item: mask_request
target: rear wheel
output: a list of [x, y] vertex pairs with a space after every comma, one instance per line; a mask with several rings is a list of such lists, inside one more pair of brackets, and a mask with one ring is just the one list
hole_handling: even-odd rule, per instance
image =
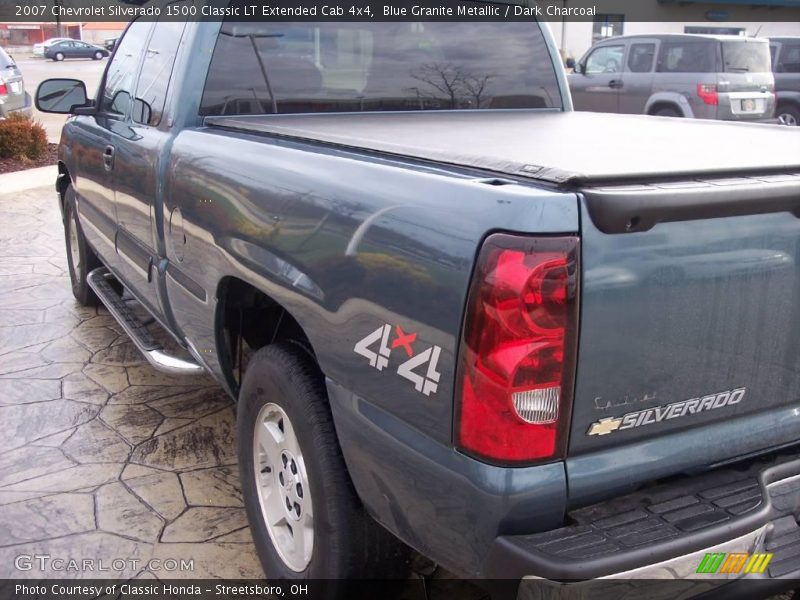
[[96, 51], [94, 55], [94, 60], [101, 60], [103, 57], [103, 53], [99, 51]]
[[800, 122], [800, 108], [789, 105], [783, 105], [778, 107], [777, 114], [778, 121], [782, 124], [790, 126], [798, 126], [798, 122]]
[[54, 55], [54, 60], [59, 62], [64, 60], [65, 56], [63, 53], [59, 52]]
[[243, 379], [237, 411], [238, 450], [243, 494], [256, 549], [268, 579], [340, 579], [403, 575], [407, 567], [406, 548], [370, 518], [362, 508], [348, 475], [338, 442], [326, 395], [323, 377], [307, 350], [290, 342], [266, 346], [253, 355]]
[[664, 107], [657, 110], [654, 114], [655, 116], [668, 117], [681, 117], [683, 116], [677, 109], [669, 107]]
[[70, 184], [65, 193], [64, 220], [67, 260], [73, 295], [82, 306], [95, 306], [99, 304], [99, 299], [88, 285], [87, 278], [88, 273], [102, 265], [95, 253], [87, 243], [78, 219], [74, 191]]

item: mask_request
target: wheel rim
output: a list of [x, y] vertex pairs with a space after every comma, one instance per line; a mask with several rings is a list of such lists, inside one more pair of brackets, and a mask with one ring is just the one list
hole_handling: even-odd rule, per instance
[[69, 248], [71, 260], [71, 269], [74, 281], [79, 281], [80, 277], [80, 252], [78, 242], [77, 224], [74, 216], [68, 220], [68, 224]]
[[792, 126], [797, 126], [797, 119], [794, 114], [788, 113], [783, 113], [778, 116], [779, 122], [785, 125]]
[[304, 571], [311, 559], [314, 539], [313, 522], [313, 508], [305, 463], [292, 424], [284, 410], [274, 403], [268, 403], [260, 410], [255, 425], [254, 450], [255, 481], [261, 513], [273, 545], [283, 562], [295, 572]]

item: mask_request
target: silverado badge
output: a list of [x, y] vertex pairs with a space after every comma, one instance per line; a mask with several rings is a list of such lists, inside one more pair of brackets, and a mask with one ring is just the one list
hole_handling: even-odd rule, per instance
[[607, 435], [615, 431], [620, 431], [643, 426], [689, 415], [734, 405], [740, 402], [744, 397], [746, 390], [745, 387], [676, 402], [662, 406], [647, 408], [642, 410], [630, 412], [620, 417], [605, 417], [591, 424], [586, 435]]

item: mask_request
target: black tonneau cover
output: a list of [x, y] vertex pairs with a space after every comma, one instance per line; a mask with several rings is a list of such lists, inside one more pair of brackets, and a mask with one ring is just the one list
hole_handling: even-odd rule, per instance
[[429, 112], [208, 117], [205, 123], [210, 126], [321, 142], [333, 145], [474, 168], [512, 176], [529, 178], [556, 184], [578, 186], [643, 182], [662, 180], [795, 172], [800, 171], [800, 129], [772, 125], [728, 123], [687, 119], [572, 112], [513, 111]]

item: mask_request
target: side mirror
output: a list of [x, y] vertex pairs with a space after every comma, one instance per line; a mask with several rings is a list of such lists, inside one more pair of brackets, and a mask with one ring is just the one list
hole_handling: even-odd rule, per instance
[[569, 59], [568, 57], [565, 63], [566, 68], [570, 69], [575, 70], [577, 66], [577, 64], [574, 58], [570, 57]]
[[68, 114], [76, 113], [76, 109], [93, 106], [87, 96], [85, 85], [82, 81], [73, 79], [49, 79], [44, 81], [38, 86], [35, 96], [35, 105], [38, 110], [45, 113]]
[[586, 65], [582, 63], [577, 63], [575, 67], [575, 72], [584, 75], [586, 74]]

